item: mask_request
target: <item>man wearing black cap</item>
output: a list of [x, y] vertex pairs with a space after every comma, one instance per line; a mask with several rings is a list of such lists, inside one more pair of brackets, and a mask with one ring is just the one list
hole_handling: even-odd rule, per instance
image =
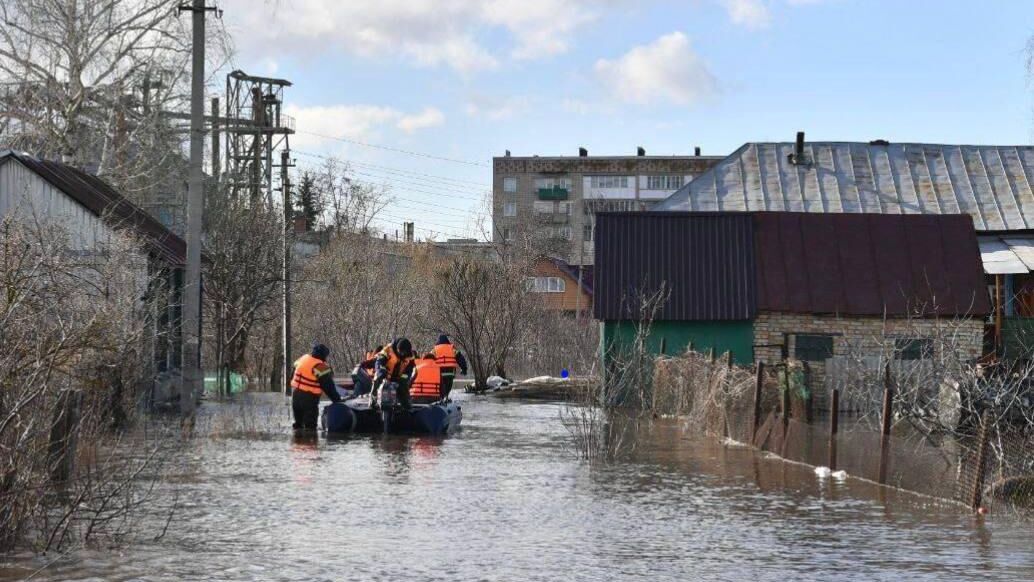
[[415, 363], [412, 343], [406, 338], [402, 337], [397, 339], [383, 349], [375, 359], [375, 366], [374, 387], [370, 400], [372, 409], [379, 407], [380, 390], [385, 383], [392, 382], [397, 383], [397, 394], [399, 403], [403, 408], [408, 410], [411, 405], [409, 394], [409, 386], [412, 379]]
[[329, 356], [329, 348], [323, 344], [315, 343], [310, 354], [304, 355], [295, 362], [292, 383], [292, 407], [294, 420], [293, 429], [316, 431], [319, 412], [318, 408], [321, 395], [325, 394], [334, 403], [342, 401], [333, 380], [333, 370], [326, 361]]

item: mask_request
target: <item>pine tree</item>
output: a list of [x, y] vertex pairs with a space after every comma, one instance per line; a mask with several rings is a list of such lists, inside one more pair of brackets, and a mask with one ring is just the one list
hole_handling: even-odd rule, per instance
[[306, 219], [306, 230], [311, 230], [315, 227], [317, 219], [322, 212], [322, 205], [319, 199], [320, 197], [317, 191], [315, 176], [307, 171], [302, 174], [297, 193], [297, 199], [296, 204], [299, 212]]

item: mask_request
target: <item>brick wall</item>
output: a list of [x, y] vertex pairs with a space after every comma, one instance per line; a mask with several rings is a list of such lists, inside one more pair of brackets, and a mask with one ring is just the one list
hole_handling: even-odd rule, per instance
[[[754, 352], [756, 361], [772, 364], [782, 361], [784, 342], [788, 356], [793, 358], [795, 354], [795, 334], [832, 335], [833, 357], [862, 353], [879, 354], [882, 346], [897, 338], [903, 339], [945, 337], [950, 332], [954, 337], [962, 358], [968, 360], [980, 358], [983, 348], [983, 321], [979, 319], [962, 320], [932, 319], [885, 319], [881, 317], [840, 317], [828, 315], [773, 313], [758, 313], [754, 326]], [[815, 407], [820, 410], [828, 409], [828, 396], [825, 389], [826, 363], [813, 361], [809, 365], [809, 384], [815, 397]]]

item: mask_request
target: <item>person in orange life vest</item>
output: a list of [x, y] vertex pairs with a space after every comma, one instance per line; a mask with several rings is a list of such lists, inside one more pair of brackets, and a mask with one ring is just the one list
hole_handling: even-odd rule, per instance
[[377, 346], [374, 350], [366, 352], [364, 358], [356, 367], [352, 373], [353, 387], [353, 391], [350, 397], [355, 398], [371, 392], [372, 388], [376, 357], [383, 348], [383, 346]]
[[441, 333], [434, 348], [434, 356], [441, 369], [442, 383], [442, 398], [447, 398], [452, 388], [456, 373], [457, 366], [463, 375], [467, 375], [467, 361], [461, 352], [455, 349], [448, 336]]
[[415, 376], [410, 387], [410, 395], [413, 400], [426, 403], [439, 401], [443, 398], [441, 368], [438, 364], [432, 351], [415, 361]]
[[411, 341], [403, 337], [397, 339], [379, 353], [375, 360], [374, 386], [370, 400], [372, 408], [379, 408], [380, 390], [386, 382], [396, 382], [398, 400], [402, 408], [408, 410], [411, 406], [409, 395], [409, 387], [412, 380], [414, 365], [414, 354]]
[[294, 420], [293, 429], [298, 430], [315, 430], [317, 426], [318, 407], [321, 396], [325, 394], [334, 403], [340, 402], [341, 398], [333, 381], [333, 370], [326, 361], [330, 352], [327, 346], [318, 343], [313, 346], [311, 353], [300, 357], [294, 364], [294, 372], [291, 384], [292, 390], [292, 407]]

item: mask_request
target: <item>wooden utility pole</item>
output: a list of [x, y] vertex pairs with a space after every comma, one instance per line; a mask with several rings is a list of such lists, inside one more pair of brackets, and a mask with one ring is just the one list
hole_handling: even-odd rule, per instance
[[180, 410], [183, 415], [189, 416], [194, 413], [196, 399], [200, 393], [203, 379], [200, 360], [201, 256], [201, 240], [204, 208], [203, 155], [204, 137], [205, 21], [207, 11], [215, 9], [206, 6], [206, 0], [192, 0], [192, 4], [180, 6], [180, 10], [192, 12], [192, 47], [189, 170], [187, 204], [187, 228], [186, 235], [187, 251], [183, 301], [183, 328], [182, 359], [183, 372], [180, 396]]
[[221, 170], [221, 138], [219, 126], [220, 121], [219, 116], [220, 101], [218, 97], [212, 97], [211, 102], [211, 174], [214, 182], [218, 186]]
[[290, 158], [290, 151], [285, 149], [281, 153], [281, 181], [283, 200], [284, 226], [283, 241], [282, 288], [283, 299], [282, 314], [283, 389], [286, 396], [291, 394], [290, 382], [293, 371], [293, 361], [291, 357], [291, 286], [290, 282], [291, 272], [291, 245], [293, 225], [293, 205], [291, 200], [289, 176]]

